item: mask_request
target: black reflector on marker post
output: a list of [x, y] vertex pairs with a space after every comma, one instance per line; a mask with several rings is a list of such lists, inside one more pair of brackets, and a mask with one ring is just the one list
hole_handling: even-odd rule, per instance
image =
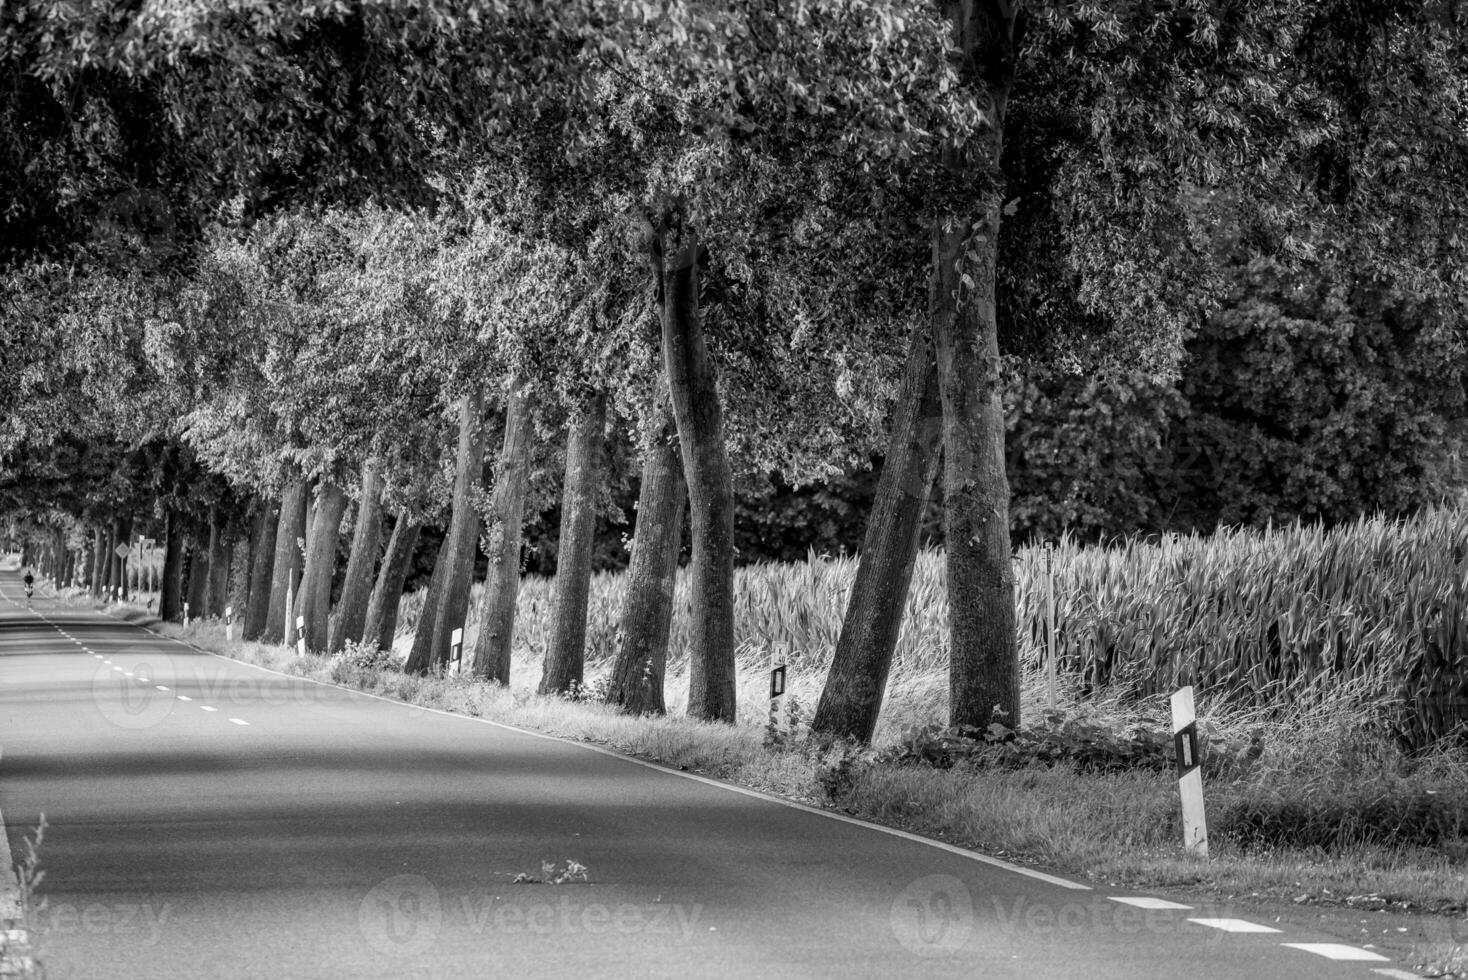
[[1177, 777], [1180, 781], [1190, 772], [1198, 767], [1197, 757], [1196, 722], [1188, 724], [1181, 730], [1174, 733], [1174, 741]]
[[779, 729], [780, 703], [779, 698], [785, 693], [786, 677], [786, 666], [783, 662], [771, 668], [770, 672], [769, 729], [772, 738]]

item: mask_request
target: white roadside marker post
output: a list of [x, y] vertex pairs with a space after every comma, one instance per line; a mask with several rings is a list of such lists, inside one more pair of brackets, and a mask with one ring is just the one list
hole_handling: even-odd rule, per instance
[[456, 673], [462, 673], [462, 650], [463, 632], [462, 628], [455, 628], [451, 634], [451, 657]]
[[291, 614], [294, 607], [293, 580], [293, 574], [288, 576], [285, 611], [285, 627], [284, 644], [288, 647], [296, 645], [297, 637]]
[[1171, 695], [1174, 744], [1184, 827], [1184, 843], [1187, 850], [1194, 856], [1206, 859], [1208, 855], [1207, 831], [1196, 735], [1196, 716], [1192, 686], [1185, 686]]
[[[785, 693], [786, 683], [786, 666], [783, 661], [771, 668], [770, 677], [769, 728], [772, 736], [781, 731], [780, 722], [780, 698]], [[772, 662], [775, 655], [772, 651]]]
[[225, 612], [226, 620], [226, 637], [227, 641], [232, 641], [232, 617], [233, 611], [232, 606], [226, 606]]
[[187, 628], [190, 621], [190, 607], [188, 602], [183, 602], [183, 625]]
[[304, 635], [305, 620], [303, 615], [297, 616], [295, 621], [297, 638], [296, 642], [297, 655], [306, 656], [306, 639]]
[[1055, 601], [1053, 583], [1052, 544], [1047, 541], [1044, 545], [1046, 584], [1047, 657], [1046, 662], [1047, 708], [1052, 712], [1057, 709], [1057, 675], [1056, 652]]

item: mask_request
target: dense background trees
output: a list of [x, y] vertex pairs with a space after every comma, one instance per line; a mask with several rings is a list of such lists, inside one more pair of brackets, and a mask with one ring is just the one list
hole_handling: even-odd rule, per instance
[[234, 596], [249, 635], [291, 640], [298, 615], [313, 652], [385, 643], [402, 587], [429, 579], [407, 669], [441, 670], [483, 555], [486, 586], [472, 670], [504, 681], [524, 548], [554, 558], [557, 615], [541, 689], [567, 692], [583, 682], [585, 584], [593, 568], [630, 560], [634, 577], [610, 696], [629, 710], [659, 710], [674, 562], [688, 557], [694, 603], [690, 713], [734, 718], [733, 564], [815, 548], [863, 552], [817, 729], [870, 737], [919, 545], [946, 548], [953, 723], [1018, 719], [1012, 541], [1068, 533], [1084, 538], [1412, 509], [1457, 488], [1468, 276], [1461, 190], [1468, 178], [1468, 15], [1462, 4], [1189, 0], [1175, 4], [884, 0], [703, 4], [577, 0], [569, 3], [320, 5], [9, 6], [1, 14], [0, 275], [6, 343], [0, 353], [0, 510], [32, 529], [58, 580], [123, 586], [105, 555], [141, 534], [164, 544], [162, 613], [216, 612]]

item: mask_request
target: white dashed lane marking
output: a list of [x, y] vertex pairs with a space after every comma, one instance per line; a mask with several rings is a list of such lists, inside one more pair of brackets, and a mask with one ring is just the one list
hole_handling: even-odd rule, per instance
[[247, 726], [250, 724], [248, 722], [241, 719], [231, 717], [229, 721], [237, 725], [243, 726]]
[[1281, 933], [1279, 929], [1239, 919], [1227, 918], [1191, 918], [1186, 921], [1228, 932], [1235, 933]]
[[202, 705], [201, 708], [204, 711], [209, 712], [213, 712], [217, 711], [217, 708], [212, 706], [206, 705]]
[[1151, 910], [1192, 910], [1192, 906], [1171, 902], [1166, 900], [1148, 897], [1123, 897], [1111, 896], [1109, 900], [1139, 908]]
[[1291, 948], [1298, 949], [1334, 960], [1342, 961], [1387, 962], [1387, 957], [1365, 949], [1337, 943], [1284, 943], [1280, 945]]
[[191, 697], [183, 695], [176, 695], [177, 699], [184, 701], [192, 701]]
[[157, 690], [166, 692], [170, 690], [167, 686], [161, 685], [156, 685]]

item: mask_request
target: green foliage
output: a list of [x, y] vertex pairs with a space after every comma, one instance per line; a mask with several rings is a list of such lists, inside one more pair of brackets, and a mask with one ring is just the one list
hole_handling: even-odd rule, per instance
[[1447, 494], [1441, 462], [1463, 450], [1455, 423], [1468, 415], [1463, 364], [1468, 325], [1430, 301], [1365, 282], [1338, 281], [1324, 269], [1311, 276], [1259, 261], [1242, 278], [1231, 301], [1191, 340], [1180, 388], [1189, 410], [1169, 436], [1177, 484], [1171, 493], [1177, 513], [1161, 525], [1209, 528], [1219, 523], [1260, 525], [1297, 519], [1340, 522], [1368, 512], [1406, 513]]
[[[1037, 766], [1067, 768], [1077, 772], [1098, 773], [1138, 770], [1171, 771], [1175, 765], [1174, 743], [1166, 720], [1145, 713], [1121, 717], [1084, 706], [1071, 711], [1047, 710], [1040, 713], [1039, 721], [1014, 730], [996, 723], [986, 732], [962, 732], [935, 725], [909, 728], [898, 741], [879, 755], [881, 762], [920, 763], [943, 769], [962, 763], [980, 769], [1022, 769]], [[1257, 732], [1250, 737], [1210, 737], [1205, 725], [1199, 736], [1200, 763], [1206, 775], [1212, 777], [1246, 770], [1263, 750], [1263, 742]]]
[[341, 652], [330, 658], [329, 675], [334, 682], [346, 684], [361, 684], [363, 679], [384, 671], [396, 671], [401, 667], [400, 660], [392, 651], [377, 649], [374, 644], [349, 641]]
[[[1108, 694], [1136, 702], [1189, 683], [1223, 703], [1269, 712], [1338, 698], [1377, 720], [1407, 749], [1415, 750], [1468, 733], [1468, 609], [1462, 569], [1468, 550], [1468, 516], [1460, 509], [1440, 509], [1407, 520], [1365, 519], [1338, 528], [1294, 527], [1264, 531], [1226, 530], [1208, 537], [1170, 535], [1152, 544], [1135, 540], [1113, 548], [1087, 547], [1066, 536], [1052, 552], [1060, 683], [1083, 699]], [[744, 566], [735, 573], [735, 639], [742, 658], [764, 665], [775, 652], [802, 673], [818, 675], [829, 667], [856, 568], [855, 558]], [[947, 600], [941, 554], [931, 551], [918, 555], [894, 656], [894, 673], [920, 673], [945, 669]], [[1047, 566], [1042, 548], [1020, 547], [1014, 567], [1021, 661], [1036, 670], [1045, 656]], [[606, 663], [612, 654], [626, 576], [601, 572], [593, 577], [589, 601], [587, 665]], [[543, 651], [551, 606], [551, 581], [528, 576], [521, 590], [515, 645], [520, 650]], [[677, 582], [669, 656], [674, 665], [687, 655], [692, 601], [686, 575]], [[411, 623], [415, 598], [407, 596], [399, 624]]]
[[26, 853], [13, 866], [15, 889], [12, 894], [19, 906], [19, 918], [0, 920], [0, 973], [21, 980], [42, 980], [46, 975], [44, 964], [36, 948], [43, 932], [39, 914], [46, 908], [46, 900], [37, 892], [47, 873], [41, 868], [40, 851], [48, 825], [43, 812], [33, 833], [23, 838]]
[[589, 868], [574, 859], [566, 859], [560, 862], [549, 860], [542, 860], [539, 875], [521, 872], [515, 875], [512, 884], [543, 884], [558, 885], [573, 882], [589, 882]]
[[1251, 787], [1248, 793], [1230, 796], [1227, 803], [1210, 813], [1210, 832], [1250, 849], [1315, 848], [1336, 852], [1364, 844], [1440, 848], [1468, 840], [1468, 788], [1459, 783], [1428, 781], [1405, 775], [1381, 775], [1366, 781], [1324, 786], [1319, 780]]
[[1169, 519], [1159, 485], [1173, 465], [1167, 439], [1169, 429], [1186, 411], [1186, 404], [1172, 386], [1139, 369], [1084, 373], [1010, 360], [1005, 397], [1007, 466], [1011, 483], [1010, 516], [1016, 539], [1055, 539], [1064, 531], [1084, 540], [1096, 540], [1164, 526]]

